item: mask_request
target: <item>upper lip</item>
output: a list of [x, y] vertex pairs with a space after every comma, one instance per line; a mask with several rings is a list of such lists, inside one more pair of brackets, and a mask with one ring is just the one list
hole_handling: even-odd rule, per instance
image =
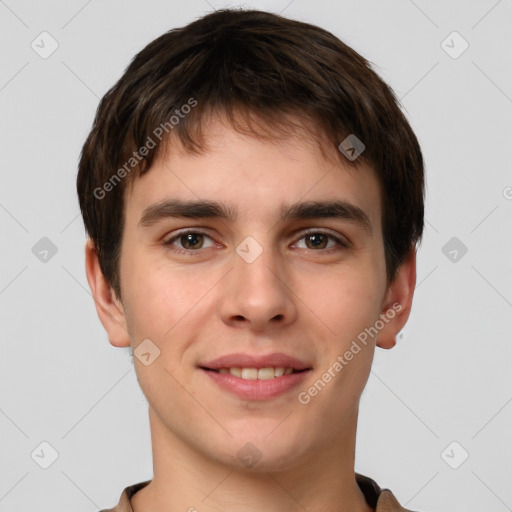
[[256, 368], [279, 367], [292, 368], [295, 370], [302, 370], [311, 368], [308, 364], [296, 358], [287, 355], [283, 353], [275, 353], [264, 355], [254, 355], [239, 353], [225, 355], [199, 365], [201, 367], [216, 370], [223, 368]]

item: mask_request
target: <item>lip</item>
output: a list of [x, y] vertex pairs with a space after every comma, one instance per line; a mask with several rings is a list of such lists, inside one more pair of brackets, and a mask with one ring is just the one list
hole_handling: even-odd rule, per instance
[[[264, 355], [254, 355], [238, 353], [232, 353], [198, 365], [201, 371], [221, 388], [242, 399], [256, 401], [267, 400], [283, 394], [300, 384], [311, 372], [312, 366], [303, 361], [283, 353], [275, 353]], [[277, 367], [292, 368], [295, 372], [267, 380], [251, 380], [212, 370], [218, 370], [222, 368], [258, 368]]]
[[283, 394], [300, 384], [303, 380], [309, 376], [311, 369], [307, 369], [302, 371], [267, 380], [252, 380], [244, 379], [228, 374], [224, 374], [202, 368], [200, 370], [208, 377], [214, 381], [218, 386], [244, 400], [258, 401], [271, 399]]
[[254, 355], [238, 353], [232, 353], [198, 365], [200, 368], [204, 368], [212, 370], [218, 370], [222, 368], [232, 368], [236, 367], [243, 368], [257, 368], [257, 369], [269, 367], [290, 367], [297, 371], [302, 370], [310, 369], [311, 366], [300, 360], [283, 353], [275, 353], [264, 355]]

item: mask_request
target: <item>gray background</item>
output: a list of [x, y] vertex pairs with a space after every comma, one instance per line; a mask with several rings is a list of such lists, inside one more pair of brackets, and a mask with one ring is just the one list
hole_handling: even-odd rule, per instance
[[[271, 0], [238, 4], [274, 11], [327, 28], [375, 64], [376, 71], [395, 89], [419, 138], [426, 158], [428, 190], [425, 237], [418, 256], [418, 283], [411, 317], [397, 346], [391, 352], [377, 349], [373, 371], [362, 399], [355, 469], [393, 491], [403, 506], [424, 512], [512, 511], [512, 415], [511, 342], [510, 325], [512, 302], [512, 175], [510, 162], [512, 98], [512, 1], [385, 1]], [[135, 53], [158, 35], [228, 3], [213, 0], [167, 1], [42, 1], [0, 0], [0, 125], [1, 155], [0, 218], [2, 245], [0, 271], [0, 511], [91, 511], [116, 504], [123, 487], [152, 477], [147, 404], [137, 384], [128, 349], [111, 348], [95, 311], [84, 272], [84, 231], [75, 191], [77, 159], [100, 98], [119, 77]], [[46, 30], [59, 46], [46, 60], [32, 49], [31, 42], [51, 50], [51, 39], [40, 40]], [[47, 470], [39, 466], [51, 462], [52, 448], [59, 456]], [[460, 55], [464, 42], [451, 32], [456, 31], [470, 46]], [[43, 253], [48, 244], [47, 237], [58, 251]]]

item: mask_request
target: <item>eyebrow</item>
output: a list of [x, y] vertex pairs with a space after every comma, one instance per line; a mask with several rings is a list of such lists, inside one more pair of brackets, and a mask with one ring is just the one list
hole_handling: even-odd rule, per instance
[[[195, 200], [187, 201], [176, 199], [168, 199], [149, 206], [144, 210], [139, 223], [140, 227], [149, 227], [166, 218], [205, 218], [226, 220], [233, 222], [237, 217], [236, 209], [217, 201], [205, 200]], [[328, 201], [308, 201], [282, 205], [280, 211], [280, 221], [328, 218], [339, 218], [359, 224], [362, 228], [370, 234], [372, 233], [372, 226], [368, 215], [359, 207], [345, 201], [335, 200]]]

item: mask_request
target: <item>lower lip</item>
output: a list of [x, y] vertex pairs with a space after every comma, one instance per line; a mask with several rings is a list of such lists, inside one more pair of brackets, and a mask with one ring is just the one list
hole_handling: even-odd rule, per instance
[[281, 395], [295, 387], [305, 379], [309, 374], [311, 370], [307, 370], [278, 377], [266, 380], [254, 380], [244, 379], [228, 374], [208, 370], [200, 369], [205, 373], [217, 384], [222, 388], [232, 393], [240, 398], [253, 401], [270, 399]]

